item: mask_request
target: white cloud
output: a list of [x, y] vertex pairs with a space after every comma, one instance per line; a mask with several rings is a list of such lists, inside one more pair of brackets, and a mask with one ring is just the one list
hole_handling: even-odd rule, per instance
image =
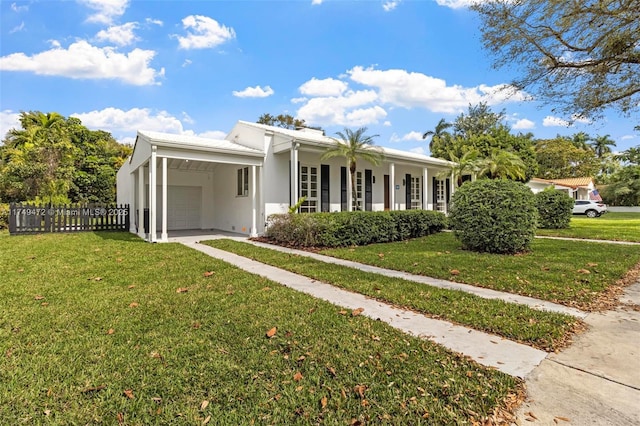
[[387, 12], [394, 10], [397, 7], [401, 0], [388, 0], [383, 3], [383, 9]]
[[211, 48], [217, 46], [235, 38], [235, 31], [231, 28], [221, 25], [215, 20], [206, 16], [196, 15], [191, 15], [184, 18], [182, 21], [183, 26], [187, 33], [186, 37], [177, 36], [180, 48], [185, 49], [196, 49]]
[[638, 136], [634, 135], [624, 135], [619, 139], [624, 140], [631, 140], [636, 138]]
[[189, 59], [185, 59], [185, 60], [182, 65], [183, 68], [188, 66], [192, 64], [192, 61]]
[[26, 5], [18, 6], [15, 2], [11, 4], [11, 10], [17, 13], [23, 12], [24, 11], [28, 11], [28, 5]]
[[127, 111], [111, 107], [99, 111], [97, 110], [86, 113], [75, 113], [70, 115], [80, 119], [85, 126], [92, 129], [100, 129], [112, 133], [117, 139], [123, 143], [134, 144], [137, 130], [155, 131], [176, 134], [182, 134], [217, 139], [221, 139], [226, 136], [226, 132], [214, 130], [200, 133], [184, 128], [183, 122], [191, 124], [193, 120], [184, 111], [182, 121], [165, 110], [155, 111], [148, 108], [133, 108]]
[[119, 80], [125, 83], [135, 85], [146, 85], [159, 84], [155, 78], [164, 75], [164, 68], [158, 71], [148, 66], [157, 52], [150, 50], [135, 49], [126, 54], [116, 52], [114, 48], [108, 47], [98, 48], [83, 40], [73, 43], [66, 49], [62, 48], [58, 42], [53, 41], [51, 50], [28, 56], [23, 53], [14, 53], [0, 58], [0, 71], [15, 71], [32, 72], [38, 75], [61, 76], [76, 79], [110, 79]]
[[482, 0], [436, 0], [437, 5], [448, 7], [454, 9], [466, 8], [474, 4], [482, 2]]
[[24, 21], [22, 21], [21, 24], [15, 27], [9, 31], [9, 34], [11, 34], [22, 31], [25, 27]]
[[134, 41], [138, 40], [133, 31], [138, 28], [138, 22], [130, 22], [122, 25], [109, 27], [108, 29], [99, 31], [96, 36], [96, 40], [113, 43], [119, 46], [126, 46], [133, 43]]
[[411, 152], [417, 154], [426, 155], [426, 151], [424, 147], [415, 147], [408, 150]]
[[310, 80], [302, 84], [299, 88], [300, 94], [311, 96], [339, 96], [347, 90], [348, 84], [340, 80], [329, 78], [319, 80], [314, 77]]
[[570, 127], [570, 125], [569, 121], [562, 119], [558, 117], [550, 116], [546, 116], [543, 120], [543, 126], [548, 127]]
[[4, 110], [0, 112], [0, 140], [4, 139], [5, 136], [8, 131], [14, 128], [19, 129], [21, 128], [21, 123], [20, 125], [19, 118], [20, 114], [11, 110]]
[[269, 86], [265, 86], [264, 89], [258, 85], [259, 86], [253, 87], [248, 87], [241, 91], [232, 91], [233, 95], [237, 97], [244, 98], [250, 97], [251, 98], [262, 98], [270, 96], [274, 94], [274, 90]]
[[145, 22], [148, 24], [152, 24], [160, 26], [163, 26], [163, 21], [157, 19], [147, 18], [146, 17]]
[[387, 127], [388, 127], [392, 125], [391, 121], [386, 121], [382, 124]]
[[96, 11], [96, 12], [88, 17], [88, 22], [92, 22], [106, 24], [110, 24], [117, 18], [124, 14], [129, 4], [129, 0], [77, 0], [82, 4]]
[[518, 119], [512, 127], [514, 129], [520, 130], [533, 129], [535, 128], [535, 124], [533, 121], [526, 119]]
[[186, 123], [190, 124], [194, 124], [195, 122], [187, 113], [183, 111], [182, 114], [182, 120]]
[[520, 92], [510, 93], [504, 89], [509, 86], [503, 85], [489, 86], [483, 85], [467, 88], [458, 85], [448, 86], [445, 80], [432, 77], [421, 73], [409, 72], [399, 69], [379, 70], [357, 66], [347, 72], [353, 81], [377, 89], [381, 102], [406, 108], [421, 107], [433, 112], [446, 113], [453, 113], [461, 111], [469, 105], [484, 102], [491, 105], [507, 101], [520, 101], [526, 99], [526, 94]]
[[312, 0], [312, 5], [319, 5], [323, 3], [323, 0]]
[[299, 103], [303, 103], [309, 100], [308, 99], [307, 97], [296, 97], [298, 98], [293, 98], [292, 97], [291, 102], [295, 104]]
[[395, 133], [394, 132], [390, 138], [390, 142], [416, 141], [421, 141], [423, 140], [422, 136], [423, 134], [419, 132], [415, 131], [412, 131], [400, 137]]
[[350, 90], [340, 96], [320, 97], [313, 98], [307, 101], [297, 112], [297, 116], [303, 119], [310, 124], [325, 125], [364, 125], [377, 122], [382, 119], [387, 115], [386, 111], [382, 108], [378, 106], [374, 107], [363, 108], [377, 100], [378, 97], [374, 90], [352, 91]]

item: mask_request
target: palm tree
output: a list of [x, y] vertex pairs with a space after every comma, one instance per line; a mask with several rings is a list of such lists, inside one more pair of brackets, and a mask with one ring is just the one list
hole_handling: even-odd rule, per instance
[[423, 135], [423, 139], [425, 139], [431, 135], [431, 140], [429, 144], [429, 148], [431, 153], [433, 154], [434, 145], [450, 136], [449, 132], [446, 131], [447, 129], [452, 127], [454, 125], [451, 123], [447, 123], [444, 118], [439, 121], [434, 130], [427, 131]]
[[603, 136], [597, 136], [590, 145], [592, 147], [598, 158], [602, 159], [604, 155], [612, 152], [610, 146], [616, 147], [616, 142], [610, 139], [610, 135], [605, 135]]
[[480, 151], [473, 149], [466, 152], [458, 158], [453, 152], [449, 152], [449, 156], [454, 163], [446, 172], [441, 175], [442, 178], [451, 176], [455, 179], [457, 187], [461, 186], [463, 182], [462, 180], [464, 175], [477, 175], [484, 161], [480, 156]]
[[383, 161], [384, 156], [379, 147], [373, 146], [374, 142], [372, 139], [380, 135], [366, 136], [367, 127], [362, 127], [354, 131], [345, 127], [344, 132], [336, 132], [340, 139], [332, 138], [335, 144], [331, 147], [322, 155], [321, 159], [328, 159], [334, 157], [345, 157], [350, 173], [351, 179], [352, 201], [352, 205], [357, 205], [357, 198], [355, 180], [355, 176], [358, 158], [363, 159], [375, 166], [379, 165]]
[[519, 156], [511, 152], [498, 149], [493, 149], [490, 156], [482, 160], [479, 168], [478, 175], [481, 176], [485, 176], [491, 179], [525, 179], [526, 173], [525, 175], [526, 166]]
[[592, 137], [585, 132], [579, 132], [575, 134], [574, 134], [571, 140], [572, 144], [576, 147], [580, 149], [587, 150], [589, 149], [589, 141], [593, 140]]

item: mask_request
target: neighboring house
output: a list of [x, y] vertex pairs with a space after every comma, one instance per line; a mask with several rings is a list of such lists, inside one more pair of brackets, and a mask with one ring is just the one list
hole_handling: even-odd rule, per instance
[[540, 192], [548, 187], [552, 186], [559, 190], [564, 191], [575, 200], [588, 200], [593, 198], [598, 195], [593, 178], [589, 177], [582, 177], [578, 178], [550, 179], [532, 178], [527, 184], [534, 193]]
[[[131, 231], [150, 241], [167, 241], [169, 230], [212, 229], [236, 232], [255, 236], [264, 232], [266, 219], [273, 213], [284, 213], [302, 197], [307, 197], [299, 212], [328, 212], [352, 210], [350, 176], [344, 158], [320, 159], [323, 153], [335, 142], [318, 130], [309, 129], [291, 130], [238, 120], [230, 133], [222, 140], [144, 131], [138, 131], [133, 153], [117, 173], [117, 202], [131, 205]], [[454, 187], [450, 178], [441, 178], [452, 163], [419, 154], [382, 147], [385, 160], [378, 168], [361, 159], [357, 161], [356, 184], [358, 203], [366, 211], [421, 209], [446, 211]], [[148, 214], [148, 230], [144, 230], [144, 211]]]

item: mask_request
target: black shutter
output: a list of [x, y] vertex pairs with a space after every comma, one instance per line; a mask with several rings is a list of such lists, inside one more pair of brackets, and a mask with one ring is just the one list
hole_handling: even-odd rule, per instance
[[292, 207], [293, 203], [291, 203], [292, 195], [291, 187], [292, 185], [291, 166], [291, 160], [289, 160], [288, 165], [288, 171], [289, 169], [288, 175], [289, 179], [288, 180], [289, 186], [288, 184], [289, 192], [289, 202]]
[[438, 181], [436, 177], [432, 177], [432, 195], [433, 209], [436, 210], [437, 208], [437, 189]]
[[462, 183], [469, 182], [472, 180], [472, 176], [470, 175], [463, 175], [461, 179], [461, 181]]
[[422, 201], [422, 209], [425, 210], [427, 209], [427, 201], [424, 197], [424, 194], [426, 194], [425, 182], [424, 176], [422, 176], [421, 179], [421, 192], [420, 197]]
[[410, 211], [411, 207], [411, 175], [406, 173], [405, 178], [405, 186], [406, 204], [405, 209]]
[[372, 170], [369, 170], [365, 169], [365, 211], [372, 211]]
[[448, 177], [445, 182], [446, 188], [445, 187], [446, 193], [446, 203], [449, 203], [450, 197], [450, 180]]
[[340, 175], [341, 179], [341, 211], [347, 211], [348, 207], [347, 200], [347, 168], [345, 167], [341, 167], [341, 171]]
[[320, 192], [321, 212], [330, 212], [330, 188], [329, 184], [330, 180], [330, 165], [321, 165], [320, 186]]

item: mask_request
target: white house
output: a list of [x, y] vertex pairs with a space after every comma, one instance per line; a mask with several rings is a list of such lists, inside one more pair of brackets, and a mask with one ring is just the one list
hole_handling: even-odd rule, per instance
[[[344, 157], [321, 160], [322, 155], [335, 141], [318, 130], [310, 129], [291, 130], [239, 120], [224, 140], [218, 140], [146, 131], [138, 131], [133, 153], [117, 173], [117, 203], [130, 204], [131, 231], [150, 241], [167, 241], [170, 230], [223, 230], [256, 236], [264, 232], [266, 219], [272, 214], [285, 212], [302, 197], [307, 198], [300, 208], [301, 212], [330, 212], [352, 210], [350, 176]], [[358, 204], [362, 209], [375, 211], [388, 210], [421, 209], [446, 211], [454, 187], [452, 178], [443, 178], [452, 163], [424, 155], [381, 147], [385, 160], [380, 166], [374, 166], [364, 160], [357, 161], [356, 188]], [[144, 211], [148, 212], [148, 231], [144, 226]]]
[[593, 178], [589, 177], [582, 177], [578, 178], [548, 179], [533, 178], [526, 184], [531, 188], [534, 193], [540, 192], [548, 187], [553, 187], [559, 190], [564, 191], [571, 197], [576, 200], [589, 200], [593, 192], [596, 188]]

